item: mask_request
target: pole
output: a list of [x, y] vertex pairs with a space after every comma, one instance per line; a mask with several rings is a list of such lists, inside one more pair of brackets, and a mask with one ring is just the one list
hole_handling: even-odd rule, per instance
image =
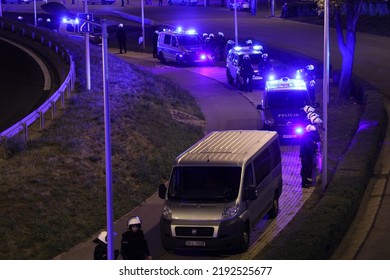
[[[91, 83], [90, 64], [90, 55], [89, 36], [89, 32], [85, 32], [85, 58], [86, 82], [86, 89], [89, 90], [91, 89]], [[87, 14], [88, 14], [88, 1], [84, 1], [84, 13]]]
[[236, 0], [234, 0], [234, 16], [235, 32], [235, 46], [238, 46], [238, 34], [237, 19], [237, 5]]
[[0, 17], [2, 17], [2, 0], [0, 0]]
[[274, 7], [275, 7], [274, 3], [275, 5], [274, 0], [270, 0], [271, 2], [271, 12], [270, 10], [271, 14], [271, 15], [269, 16], [274, 17]]
[[327, 122], [328, 118], [327, 114], [327, 110], [329, 99], [329, 0], [324, 0], [324, 51], [323, 58], [324, 62], [323, 69], [323, 125], [324, 129], [322, 149], [322, 192], [326, 192], [327, 182], [327, 133], [328, 129]]
[[33, 4], [34, 14], [34, 26], [37, 27], [37, 13], [36, 0], [34, 0], [34, 6]]
[[142, 40], [143, 38], [142, 47], [144, 51], [145, 49], [145, 34], [144, 13], [144, 2], [145, 1], [141, 0], [141, 17], [142, 21], [141, 19], [142, 25]]
[[108, 260], [115, 260], [114, 251], [114, 247], [113, 238], [114, 234], [113, 227], [113, 217], [112, 180], [111, 157], [110, 124], [110, 111], [109, 102], [108, 79], [108, 75], [107, 36], [107, 26], [106, 21], [104, 18], [102, 21], [102, 49], [103, 83], [104, 105], [105, 136], [105, 153], [106, 175], [106, 204], [107, 226], [107, 240]]

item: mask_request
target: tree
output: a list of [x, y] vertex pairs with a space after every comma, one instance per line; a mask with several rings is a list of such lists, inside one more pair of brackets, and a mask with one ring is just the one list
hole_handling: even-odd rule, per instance
[[[364, 0], [329, 0], [329, 8], [335, 19], [337, 37], [339, 49], [342, 56], [342, 65], [338, 91], [339, 93], [339, 98], [348, 99], [350, 95], [352, 74], [353, 68], [355, 50], [356, 40], [356, 30], [357, 22], [359, 18], [363, 1]], [[318, 8], [324, 10], [324, 0], [315, 0]], [[345, 15], [346, 19], [345, 35], [342, 24], [341, 17]]]

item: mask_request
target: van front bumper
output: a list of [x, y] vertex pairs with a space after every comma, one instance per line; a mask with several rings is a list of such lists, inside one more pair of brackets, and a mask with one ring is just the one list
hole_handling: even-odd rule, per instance
[[171, 250], [202, 250], [209, 251], [230, 250], [238, 247], [240, 243], [240, 237], [242, 226], [240, 221], [236, 219], [212, 224], [201, 223], [195, 224], [186, 222], [176, 223], [173, 225], [171, 221], [162, 218], [160, 221], [160, 229], [163, 248]]

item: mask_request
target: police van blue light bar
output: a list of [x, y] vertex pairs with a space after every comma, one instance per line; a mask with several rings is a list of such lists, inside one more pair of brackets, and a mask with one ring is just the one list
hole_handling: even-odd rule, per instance
[[302, 135], [304, 131], [303, 127], [299, 126], [295, 127], [295, 134], [300, 135]]

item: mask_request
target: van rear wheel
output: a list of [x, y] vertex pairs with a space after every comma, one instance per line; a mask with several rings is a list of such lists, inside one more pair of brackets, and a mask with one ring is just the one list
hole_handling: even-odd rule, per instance
[[269, 210], [267, 214], [268, 214], [268, 218], [270, 219], [274, 219], [278, 215], [279, 209], [279, 203], [277, 194], [275, 194], [272, 204], [272, 208]]
[[158, 59], [159, 59], [161, 63], [165, 63], [166, 61], [166, 60], [162, 52], [161, 51], [158, 55]]
[[248, 225], [244, 225], [241, 231], [240, 236], [240, 243], [238, 248], [238, 252], [241, 253], [243, 253], [247, 251], [249, 247], [249, 242], [250, 236], [249, 229]]

